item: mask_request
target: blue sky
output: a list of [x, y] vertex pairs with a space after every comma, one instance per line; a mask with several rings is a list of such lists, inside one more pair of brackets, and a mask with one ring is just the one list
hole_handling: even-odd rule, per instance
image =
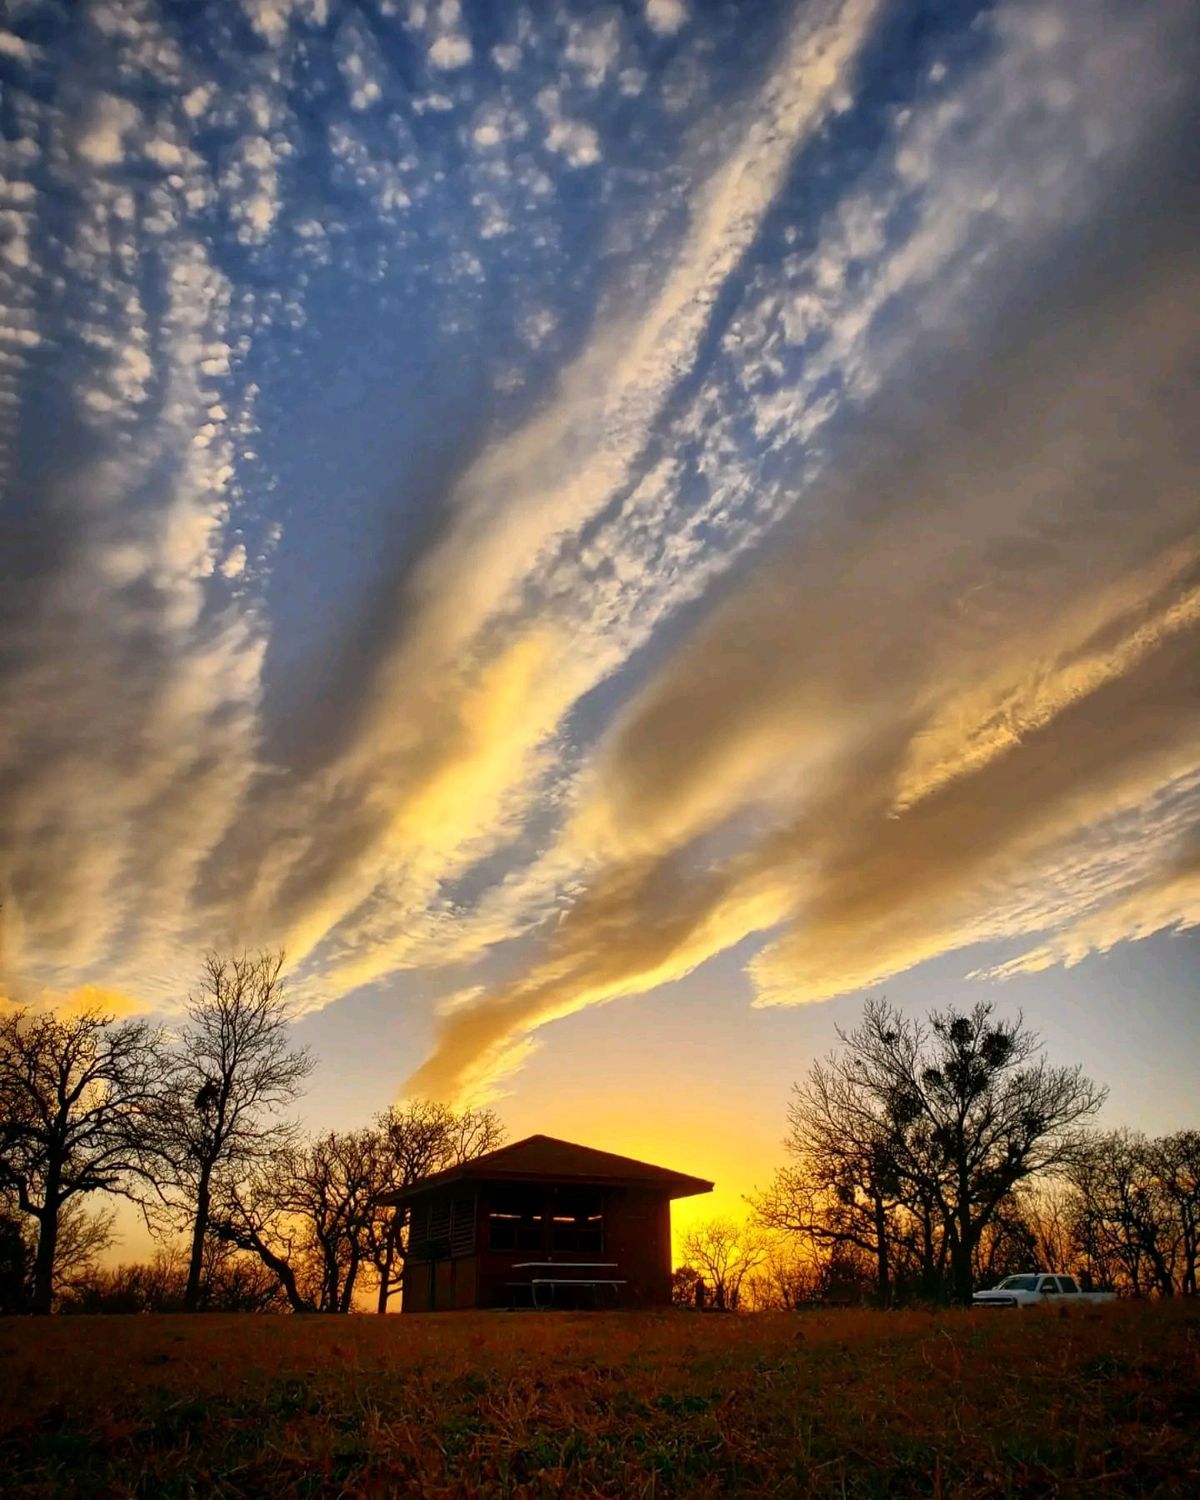
[[[1028, 1013], [1061, 1053], [1094, 1063], [1130, 1116], [1176, 1118], [1198, 1061], [1194, 992], [1200, 815], [1194, 102], [1197, 21], [1183, 0], [1145, 9], [1110, 0], [815, 0], [747, 5], [678, 0], [568, 5], [237, 0], [198, 7], [156, 0], [12, 0], [0, 36], [0, 456], [5, 524], [0, 785], [3, 982], [11, 999], [56, 1002], [89, 985], [118, 1005], [172, 1013], [205, 946], [283, 944], [321, 1070], [309, 1106], [314, 1118], [347, 1124], [404, 1091], [496, 1097], [522, 1127], [583, 1131], [589, 1107], [630, 1150], [653, 1135], [702, 1161], [745, 1119], [756, 1152], [774, 1141], [787, 1085], [877, 988], [912, 1006], [985, 994]], [[688, 1102], [714, 1088], [729, 1073], [705, 1136]], [[647, 1095], [672, 1126], [630, 1122]]]

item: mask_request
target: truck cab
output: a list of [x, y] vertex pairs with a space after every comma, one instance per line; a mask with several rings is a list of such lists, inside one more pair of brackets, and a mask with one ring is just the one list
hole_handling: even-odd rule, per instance
[[1048, 1302], [1091, 1302], [1112, 1300], [1112, 1293], [1082, 1293], [1074, 1278], [1065, 1274], [1032, 1272], [1009, 1276], [992, 1289], [976, 1293], [973, 1298], [973, 1306], [994, 1308], [1030, 1306]]

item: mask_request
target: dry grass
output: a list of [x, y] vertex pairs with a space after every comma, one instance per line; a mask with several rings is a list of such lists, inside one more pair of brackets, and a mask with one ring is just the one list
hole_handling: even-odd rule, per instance
[[1179, 1305], [991, 1315], [838, 1312], [737, 1319], [689, 1314], [490, 1314], [392, 1318], [155, 1317], [0, 1321], [0, 1488], [6, 1496], [633, 1496], [726, 1494], [828, 1496], [1200, 1496], [1200, 1307]]

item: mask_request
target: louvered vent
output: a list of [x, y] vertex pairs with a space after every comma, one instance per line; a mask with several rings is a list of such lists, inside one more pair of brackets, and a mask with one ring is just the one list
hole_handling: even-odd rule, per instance
[[468, 1197], [454, 1200], [451, 1205], [450, 1226], [450, 1237], [451, 1255], [457, 1257], [473, 1254], [475, 1247], [475, 1199]]
[[427, 1258], [427, 1244], [429, 1237], [429, 1203], [425, 1200], [419, 1200], [411, 1205], [409, 1212], [409, 1229], [408, 1238], [409, 1256], [418, 1260]]
[[435, 1255], [443, 1256], [448, 1253], [450, 1234], [450, 1205], [447, 1200], [430, 1203], [427, 1238], [431, 1249]]

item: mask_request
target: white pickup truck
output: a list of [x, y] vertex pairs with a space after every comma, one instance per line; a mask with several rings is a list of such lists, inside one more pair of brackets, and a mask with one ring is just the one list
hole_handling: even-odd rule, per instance
[[1073, 1277], [1056, 1274], [1029, 1273], [1009, 1276], [992, 1289], [974, 1293], [973, 1305], [977, 1307], [1022, 1307], [1053, 1303], [1095, 1304], [1114, 1300], [1116, 1294], [1111, 1292], [1081, 1292]]

